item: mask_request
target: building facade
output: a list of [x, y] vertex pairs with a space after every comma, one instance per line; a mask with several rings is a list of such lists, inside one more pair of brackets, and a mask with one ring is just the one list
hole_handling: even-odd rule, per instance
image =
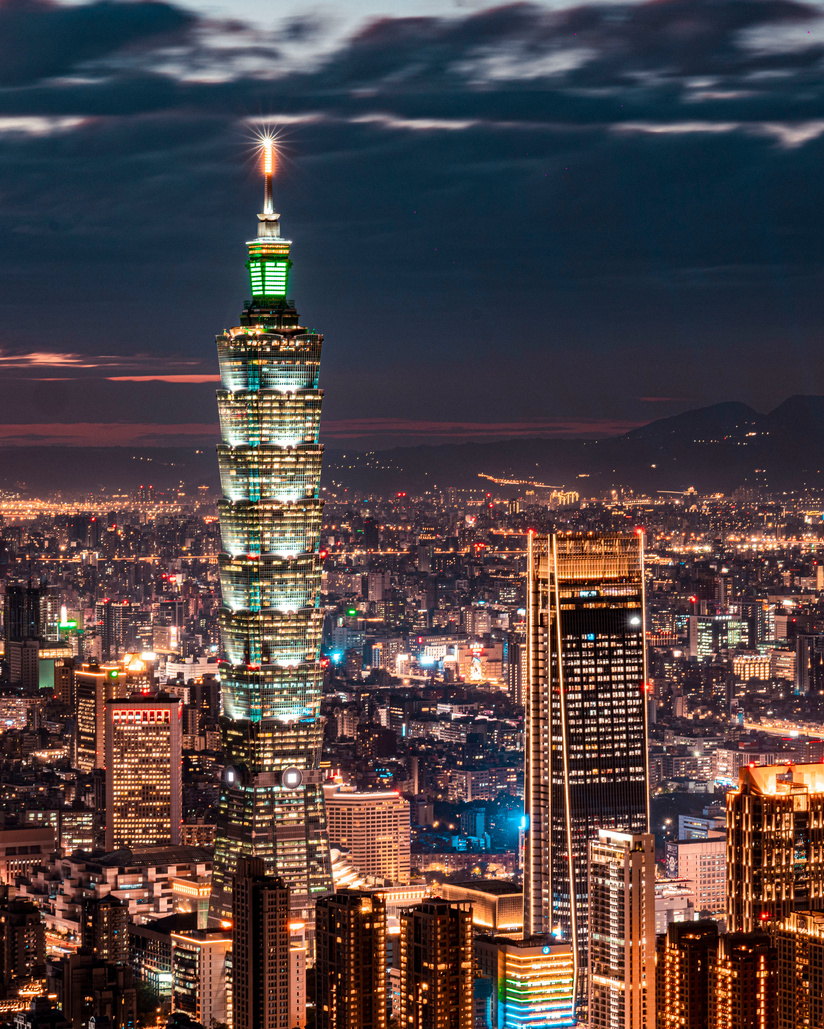
[[266, 875], [262, 859], [240, 858], [233, 886], [232, 970], [234, 1029], [293, 1029], [289, 1020], [290, 1006], [289, 957], [290, 942], [289, 925], [289, 891], [282, 879]]
[[390, 880], [399, 883], [408, 883], [410, 876], [410, 805], [396, 790], [366, 793], [336, 791], [325, 796], [329, 841], [348, 851], [351, 863], [361, 874]]
[[714, 986], [716, 971], [719, 935], [717, 922], [706, 920], [670, 924], [665, 935], [659, 936], [656, 942], [656, 1029], [705, 1029], [714, 1024]]
[[318, 901], [317, 909], [316, 932], [316, 1017], [318, 1029], [384, 1029], [387, 1025], [387, 920], [385, 899], [378, 893], [346, 889]]
[[524, 934], [553, 936], [575, 942], [576, 990], [582, 1005], [586, 1003], [588, 845], [602, 827], [638, 834], [649, 830], [648, 796], [643, 558], [643, 535], [553, 534], [541, 537], [530, 532], [528, 539], [527, 619], [528, 693], [526, 698], [524, 894]]
[[752, 932], [784, 920], [795, 910], [824, 911], [824, 764], [745, 766], [740, 769], [738, 789], [727, 792], [727, 926], [731, 932]]
[[652, 1019], [655, 1005], [655, 840], [652, 834], [627, 834], [609, 830], [600, 830], [598, 839], [590, 842], [589, 877], [589, 996], [588, 1013], [590, 1029], [647, 1029]]
[[131, 700], [112, 700], [105, 704], [106, 816], [106, 850], [110, 852], [138, 845], [162, 846], [179, 844], [182, 815], [182, 762], [181, 705], [178, 699], [162, 694], [134, 696]]
[[778, 1029], [797, 1029], [800, 1025], [812, 1029], [824, 1029], [824, 912], [799, 911], [791, 914], [770, 930], [777, 951], [778, 965], [777, 1014]]
[[410, 1029], [439, 1029], [443, 1026], [453, 1029], [471, 1029], [473, 1022], [473, 951], [471, 906], [435, 898], [400, 912], [400, 957], [399, 1024]]
[[[496, 936], [480, 936], [475, 939], [476, 977], [489, 982], [491, 1001], [489, 1015], [480, 1019], [485, 1029], [522, 1029], [525, 1025], [537, 1029], [563, 1029], [576, 1025], [573, 966], [573, 948], [571, 943], [559, 943], [550, 937]], [[476, 1028], [479, 1021], [476, 1005]]]
[[320, 717], [322, 612], [318, 606], [321, 566], [318, 548], [321, 519], [319, 480], [322, 452], [318, 439], [322, 393], [317, 389], [322, 336], [305, 330], [287, 293], [291, 243], [282, 238], [272, 199], [273, 145], [264, 146], [265, 200], [257, 238], [248, 243], [251, 294], [238, 325], [217, 337], [221, 379], [218, 402], [223, 440], [218, 449], [223, 496], [219, 508], [223, 552], [220, 556], [223, 720], [222, 728], [226, 766], [219, 805], [211, 915], [216, 921], [231, 918], [231, 883], [239, 856], [262, 857], [268, 873], [281, 876], [289, 887], [295, 916], [311, 919], [316, 899], [331, 890], [330, 862], [319, 764], [322, 738]]

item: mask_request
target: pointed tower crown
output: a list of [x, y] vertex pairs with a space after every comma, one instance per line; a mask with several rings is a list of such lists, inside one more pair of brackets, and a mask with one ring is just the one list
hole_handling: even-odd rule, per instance
[[289, 273], [292, 263], [289, 259], [291, 242], [280, 237], [280, 215], [274, 211], [273, 194], [273, 177], [276, 154], [274, 138], [267, 135], [261, 141], [261, 153], [264, 178], [264, 209], [258, 216], [259, 225], [257, 238], [247, 243], [249, 258], [247, 264], [250, 280], [252, 298], [281, 299], [286, 297]]

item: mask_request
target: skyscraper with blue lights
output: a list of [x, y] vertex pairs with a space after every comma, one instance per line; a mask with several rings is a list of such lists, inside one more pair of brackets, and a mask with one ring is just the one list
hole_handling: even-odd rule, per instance
[[221, 672], [225, 769], [220, 798], [210, 914], [214, 922], [230, 920], [232, 880], [239, 856], [261, 858], [268, 873], [281, 876], [291, 889], [292, 915], [312, 920], [315, 900], [331, 889], [330, 861], [319, 764], [322, 742], [320, 645], [323, 613], [317, 607], [322, 564], [318, 552], [322, 504], [318, 492], [323, 447], [318, 443], [322, 393], [317, 386], [323, 336], [301, 326], [293, 303], [287, 298], [291, 243], [282, 238], [272, 192], [274, 143], [263, 140], [265, 200], [257, 237], [247, 244], [251, 300], [246, 303], [238, 326], [216, 336], [222, 385], [217, 394], [222, 437], [218, 452], [223, 497], [219, 503], [222, 549], [219, 559], [222, 605], [220, 617], [224, 661]]

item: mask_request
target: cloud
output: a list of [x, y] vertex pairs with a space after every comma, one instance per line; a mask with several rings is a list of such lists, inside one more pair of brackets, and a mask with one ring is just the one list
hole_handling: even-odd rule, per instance
[[67, 425], [77, 412], [94, 411], [101, 424], [204, 425], [214, 416], [214, 333], [237, 323], [247, 286], [243, 243], [254, 230], [260, 188], [248, 126], [275, 120], [287, 139], [276, 191], [285, 231], [295, 240], [291, 285], [306, 324], [326, 331], [324, 432], [332, 438], [397, 439], [415, 436], [585, 432], [635, 424], [649, 415], [641, 396], [681, 409], [683, 393], [704, 404], [735, 395], [765, 409], [790, 392], [808, 392], [824, 373], [818, 305], [824, 209], [817, 190], [824, 120], [821, 8], [784, 0], [661, 0], [641, 3], [509, 4], [456, 17], [386, 18], [365, 27], [330, 54], [318, 20], [273, 33], [218, 23], [163, 3], [15, 3], [0, 7], [0, 46], [16, 47], [0, 77], [0, 229], [6, 242], [0, 261], [5, 288], [0, 369], [11, 406], [5, 420]]
[[193, 17], [172, 5], [154, 0], [136, 0], [126, 3], [99, 0], [95, 3], [66, 6], [46, 0], [5, 0], [0, 7], [0, 85], [18, 87], [52, 77], [64, 75], [88, 62], [107, 57], [127, 46], [146, 47], [151, 40], [156, 46], [159, 39], [181, 39], [194, 22]]

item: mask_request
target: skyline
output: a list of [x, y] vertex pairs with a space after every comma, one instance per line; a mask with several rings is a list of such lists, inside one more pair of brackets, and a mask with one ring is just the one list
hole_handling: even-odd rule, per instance
[[[300, 243], [295, 282], [311, 324], [322, 324], [334, 335], [321, 384], [335, 383], [323, 435], [357, 447], [526, 434], [608, 434], [704, 404], [739, 399], [765, 412], [793, 393], [820, 392], [821, 202], [814, 187], [824, 123], [820, 66], [824, 28], [821, 3], [762, 2], [467, 6], [422, 2], [418, 16], [368, 21], [380, 7], [351, 5], [345, 18], [314, 17], [264, 29], [216, 21], [218, 7], [159, 3], [45, 4], [0, 8], [0, 27], [10, 46], [0, 91], [1, 174], [5, 334], [0, 338], [0, 376], [7, 398], [3, 439], [42, 435], [51, 439], [174, 442], [211, 434], [212, 355], [203, 340], [234, 317], [225, 300], [242, 287], [234, 241], [244, 230], [239, 214], [255, 195], [253, 131], [267, 121], [281, 129], [284, 153], [274, 189]], [[31, 319], [46, 287], [55, 319]]]

